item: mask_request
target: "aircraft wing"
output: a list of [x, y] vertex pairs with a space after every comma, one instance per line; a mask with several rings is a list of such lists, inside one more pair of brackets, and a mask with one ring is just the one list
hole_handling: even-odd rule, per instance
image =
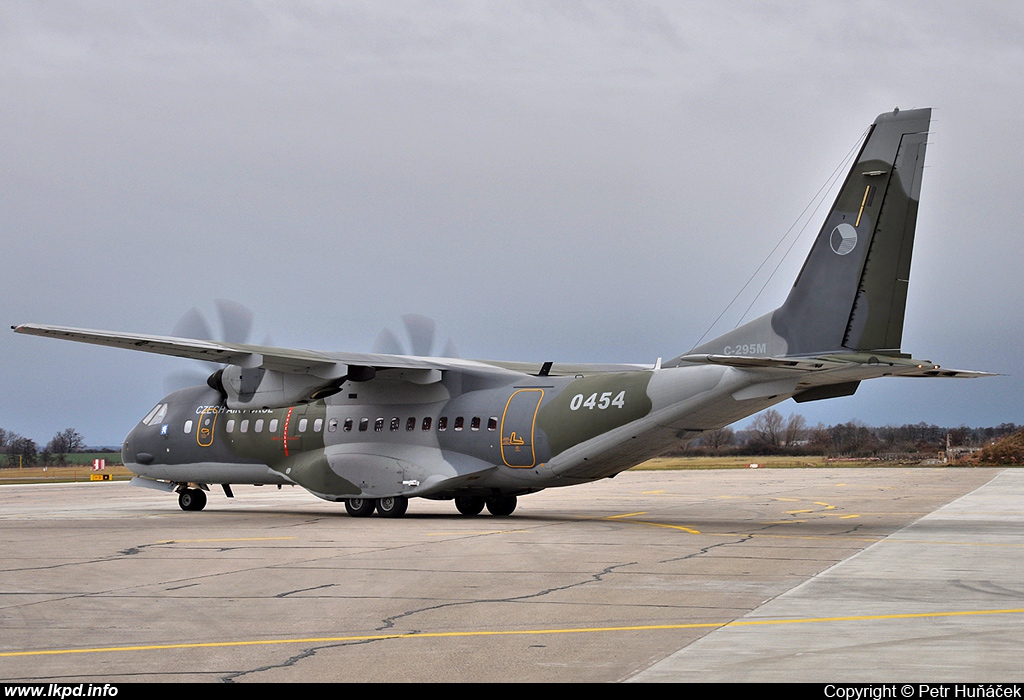
[[[322, 376], [344, 375], [348, 366], [373, 367], [377, 369], [456, 370], [481, 373], [512, 372], [516, 370], [482, 362], [452, 358], [434, 358], [366, 353], [325, 352], [162, 336], [137, 334], [34, 324], [25, 324], [11, 327], [17, 333], [57, 338], [79, 342], [245, 367], [258, 367], [281, 372]], [[529, 365], [540, 368], [539, 364]]]

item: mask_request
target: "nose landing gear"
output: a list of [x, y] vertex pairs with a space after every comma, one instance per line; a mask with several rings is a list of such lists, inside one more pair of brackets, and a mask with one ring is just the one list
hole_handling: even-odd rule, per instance
[[178, 502], [181, 509], [185, 511], [202, 511], [208, 501], [205, 493], [202, 489], [196, 488], [187, 488], [180, 491], [178, 497]]

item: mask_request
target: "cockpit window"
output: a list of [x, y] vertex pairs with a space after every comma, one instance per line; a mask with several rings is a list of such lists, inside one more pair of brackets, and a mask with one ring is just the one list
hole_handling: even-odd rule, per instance
[[168, 406], [166, 403], [161, 403], [154, 407], [146, 416], [142, 421], [143, 424], [148, 425], [154, 425], [160, 423], [166, 417]]

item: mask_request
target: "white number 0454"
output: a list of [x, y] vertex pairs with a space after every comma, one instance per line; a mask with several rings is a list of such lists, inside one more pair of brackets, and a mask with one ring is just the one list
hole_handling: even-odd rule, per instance
[[625, 403], [625, 392], [623, 389], [612, 399], [612, 392], [604, 392], [600, 396], [595, 392], [585, 399], [583, 394], [578, 394], [573, 397], [570, 404], [570, 409], [574, 411], [578, 410], [583, 407], [590, 409], [606, 409], [612, 406], [619, 408], [623, 408]]

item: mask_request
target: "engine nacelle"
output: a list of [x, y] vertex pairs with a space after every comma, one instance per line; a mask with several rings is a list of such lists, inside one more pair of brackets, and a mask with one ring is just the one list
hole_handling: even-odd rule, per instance
[[284, 372], [262, 368], [245, 368], [235, 365], [230, 365], [211, 376], [208, 383], [224, 395], [227, 406], [233, 409], [285, 407], [327, 396], [340, 390], [341, 385], [348, 377], [326, 378], [303, 373]]

